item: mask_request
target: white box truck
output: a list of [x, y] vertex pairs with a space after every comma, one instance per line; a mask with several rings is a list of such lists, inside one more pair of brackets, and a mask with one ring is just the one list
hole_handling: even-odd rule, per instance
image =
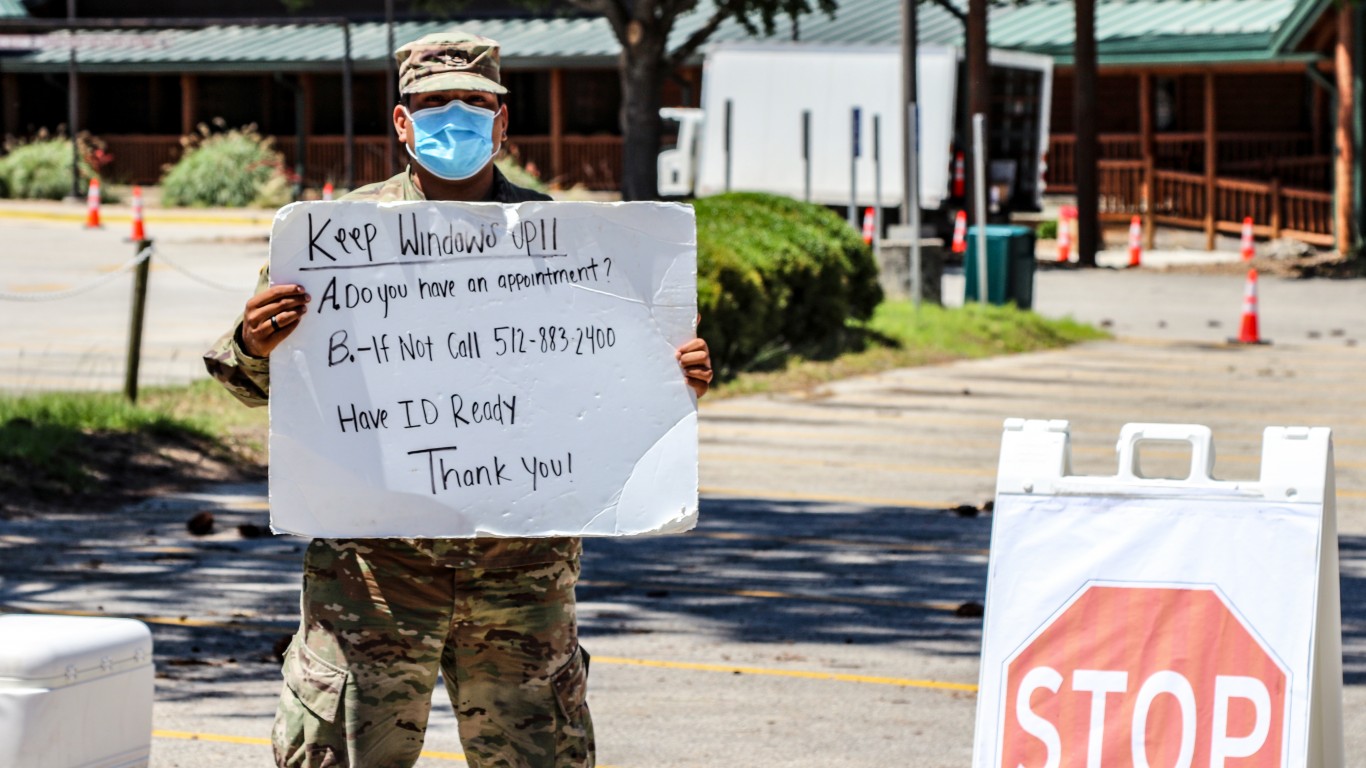
[[[805, 200], [808, 170], [803, 147], [809, 146], [810, 200], [828, 206], [874, 206], [876, 199], [874, 156], [881, 157], [880, 204], [889, 209], [901, 206], [901, 55], [898, 47], [754, 42], [717, 44], [704, 57], [701, 109], [664, 108], [667, 136], [670, 123], [676, 124], [677, 142], [659, 155], [659, 191], [662, 196], [705, 196], [730, 190], [765, 191]], [[988, 128], [991, 187], [999, 207], [1020, 210], [1038, 209], [1042, 203], [1044, 161], [1052, 87], [1051, 57], [992, 49], [992, 108]], [[954, 47], [921, 45], [917, 58], [920, 113], [920, 193], [922, 210], [944, 212], [955, 203], [954, 164], [956, 149], [966, 144], [960, 104], [962, 52]], [[858, 109], [858, 160], [852, 160], [855, 143], [853, 110]], [[876, 115], [880, 129], [875, 153], [873, 122]]]

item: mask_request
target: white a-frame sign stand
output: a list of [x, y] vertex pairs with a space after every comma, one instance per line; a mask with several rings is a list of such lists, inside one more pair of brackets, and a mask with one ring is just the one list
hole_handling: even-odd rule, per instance
[[[1341, 625], [1331, 435], [1326, 428], [1273, 427], [1265, 430], [1260, 475], [1255, 482], [1217, 481], [1209, 475], [1215, 459], [1209, 428], [1195, 425], [1129, 424], [1119, 437], [1119, 473], [1111, 478], [1071, 475], [1070, 442], [1067, 422], [1008, 420], [1000, 460], [989, 569], [974, 757], [975, 768], [1045, 768], [1117, 766], [1283, 766], [1335, 767], [1343, 766]], [[1192, 452], [1190, 475], [1184, 480], [1148, 479], [1137, 474], [1138, 446], [1149, 441], [1185, 443]]]

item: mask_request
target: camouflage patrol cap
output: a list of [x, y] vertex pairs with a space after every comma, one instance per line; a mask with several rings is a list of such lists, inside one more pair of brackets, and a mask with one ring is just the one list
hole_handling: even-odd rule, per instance
[[395, 53], [399, 68], [400, 93], [405, 94], [447, 90], [470, 90], [485, 91], [497, 94], [506, 94], [508, 90], [500, 84], [499, 65], [499, 45], [496, 41], [459, 30], [449, 31], [428, 35], [400, 47]]

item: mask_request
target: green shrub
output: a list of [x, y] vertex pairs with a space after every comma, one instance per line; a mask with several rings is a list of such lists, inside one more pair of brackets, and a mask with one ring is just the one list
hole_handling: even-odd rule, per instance
[[[60, 200], [71, 193], [72, 153], [70, 139], [41, 133], [29, 142], [13, 142], [6, 145], [6, 154], [0, 158], [0, 196], [18, 199], [43, 199]], [[80, 190], [83, 195], [90, 180], [95, 175], [97, 165], [109, 161], [102, 144], [88, 135], [83, 134], [78, 137], [77, 143], [80, 154]], [[102, 199], [109, 203], [110, 197], [106, 188], [101, 188]]]
[[1058, 222], [1055, 220], [1046, 220], [1039, 223], [1036, 228], [1036, 237], [1040, 240], [1052, 240], [1057, 238], [1058, 230]]
[[827, 209], [778, 196], [755, 193], [735, 193], [697, 200], [699, 308], [716, 369], [725, 377], [746, 369], [771, 353], [806, 352], [823, 347], [844, 332], [847, 319], [867, 319], [882, 298], [871, 251], [843, 219]]
[[528, 188], [543, 193], [549, 193], [548, 187], [533, 170], [523, 165], [519, 154], [513, 151], [495, 161], [497, 166], [511, 183], [521, 187]]
[[288, 196], [282, 194], [289, 186], [283, 170], [282, 156], [273, 148], [273, 139], [259, 135], [254, 125], [215, 133], [202, 123], [196, 133], [181, 139], [184, 150], [181, 159], [168, 169], [162, 179], [162, 200], [165, 205], [203, 207], [211, 206], [238, 207], [253, 205], [276, 207], [288, 201]]

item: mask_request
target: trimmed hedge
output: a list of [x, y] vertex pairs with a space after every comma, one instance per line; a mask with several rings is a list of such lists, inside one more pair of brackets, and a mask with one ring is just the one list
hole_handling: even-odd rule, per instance
[[847, 319], [867, 320], [882, 298], [872, 252], [842, 218], [827, 209], [780, 196], [758, 193], [733, 193], [695, 200], [698, 235], [698, 302], [715, 367], [724, 378], [751, 367], [767, 355], [820, 348], [843, 334]]
[[182, 138], [183, 156], [165, 172], [161, 181], [163, 204], [173, 206], [209, 207], [243, 207], [247, 206], [278, 207], [290, 201], [290, 184], [283, 170], [283, 157], [274, 148], [272, 138], [260, 136], [254, 125], [215, 133], [201, 123], [198, 133]]

